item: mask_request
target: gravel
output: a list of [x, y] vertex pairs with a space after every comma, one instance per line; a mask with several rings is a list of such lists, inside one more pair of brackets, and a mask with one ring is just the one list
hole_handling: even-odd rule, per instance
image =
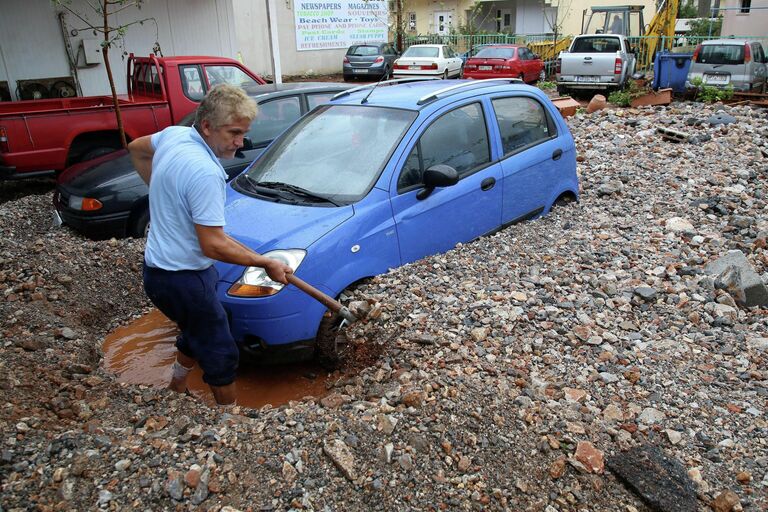
[[[581, 202], [556, 209], [551, 214], [376, 277], [351, 292], [354, 300], [369, 302], [369, 320], [353, 325], [346, 334], [355, 350], [347, 371], [334, 373], [327, 395], [278, 407], [224, 412], [166, 390], [120, 384], [100, 367], [100, 344], [107, 332], [149, 310], [139, 283], [143, 240], [88, 241], [69, 231], [49, 228], [50, 192], [0, 203], [0, 510], [42, 509], [221, 510], [537, 510], [644, 511], [650, 508], [603, 463], [625, 452], [651, 444], [686, 471], [702, 510], [762, 510], [768, 507], [768, 369], [766, 306], [744, 307], [704, 269], [730, 250], [740, 250], [763, 283], [768, 279], [766, 192], [768, 116], [760, 109], [676, 103], [668, 107], [601, 111], [568, 119], [577, 144], [582, 193]], [[690, 134], [689, 143], [668, 142], [654, 131], [661, 125]], [[710, 124], [714, 115], [733, 123]]]

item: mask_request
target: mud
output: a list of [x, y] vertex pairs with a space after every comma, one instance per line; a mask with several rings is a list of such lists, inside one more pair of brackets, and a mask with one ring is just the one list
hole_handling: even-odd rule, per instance
[[[128, 325], [118, 328], [106, 337], [103, 344], [104, 367], [116, 376], [118, 381], [130, 384], [162, 388], [166, 387], [170, 381], [172, 365], [176, 355], [174, 343], [178, 332], [174, 324], [157, 310], [153, 310]], [[274, 407], [307, 397], [323, 397], [327, 392], [328, 373], [314, 363], [297, 363], [277, 366], [252, 366], [241, 364], [236, 382], [238, 387], [238, 404], [250, 408], [260, 408], [268, 404]], [[208, 387], [203, 381], [201, 368], [195, 367], [188, 380], [189, 391], [196, 397], [211, 405], [215, 403]]]

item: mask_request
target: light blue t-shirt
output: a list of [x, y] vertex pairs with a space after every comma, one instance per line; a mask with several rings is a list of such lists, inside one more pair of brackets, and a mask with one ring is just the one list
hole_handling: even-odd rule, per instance
[[201, 270], [209, 267], [214, 261], [202, 253], [194, 225], [213, 226], [225, 226], [224, 213], [226, 174], [218, 159], [194, 127], [171, 126], [153, 135], [151, 140], [154, 151], [149, 189], [149, 200], [151, 216], [151, 223], [145, 250], [145, 261], [148, 266], [169, 270]]

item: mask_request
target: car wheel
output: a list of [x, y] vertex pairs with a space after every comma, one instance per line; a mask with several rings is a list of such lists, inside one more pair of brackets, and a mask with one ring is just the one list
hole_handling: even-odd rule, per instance
[[346, 345], [346, 339], [339, 329], [343, 320], [337, 313], [326, 311], [320, 323], [315, 342], [315, 355], [318, 362], [325, 368], [331, 370], [338, 368], [342, 361]]
[[518, 77], [523, 83], [527, 83], [525, 81], [524, 74], [522, 73], [520, 73]]
[[386, 81], [391, 79], [392, 77], [392, 70], [389, 68], [385, 68], [383, 79], [383, 81]]
[[91, 160], [110, 153], [117, 151], [117, 148], [105, 146], [98, 146], [90, 149], [84, 153], [80, 160], [85, 161]]
[[346, 82], [350, 81], [354, 78], [352, 76], [348, 75], [343, 75], [343, 80]]
[[150, 224], [150, 217], [148, 204], [143, 209], [135, 218], [130, 228], [130, 236], [136, 238], [147, 238]]
[[538, 77], [537, 81], [541, 82], [546, 80], [546, 74], [544, 69], [542, 69]]
[[443, 74], [442, 77], [443, 80], [447, 80], [448, 78], [448, 70], [446, 69]]

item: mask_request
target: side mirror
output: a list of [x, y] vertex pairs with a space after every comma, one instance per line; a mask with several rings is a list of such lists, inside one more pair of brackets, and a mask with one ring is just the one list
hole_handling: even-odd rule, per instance
[[433, 191], [436, 187], [445, 187], [455, 185], [459, 180], [458, 172], [452, 167], [442, 164], [438, 164], [425, 170], [422, 178], [425, 187], [417, 193], [417, 199], [422, 200], [427, 198]]

